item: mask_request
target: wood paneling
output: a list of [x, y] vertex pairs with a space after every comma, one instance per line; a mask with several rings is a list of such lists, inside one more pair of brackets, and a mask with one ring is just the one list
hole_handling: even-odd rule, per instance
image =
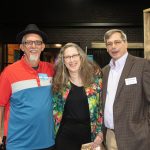
[[144, 24], [144, 55], [146, 59], [150, 59], [150, 8], [143, 10]]

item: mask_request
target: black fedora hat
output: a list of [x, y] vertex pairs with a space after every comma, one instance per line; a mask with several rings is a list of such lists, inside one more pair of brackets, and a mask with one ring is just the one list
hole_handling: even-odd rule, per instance
[[31, 24], [27, 25], [28, 26], [24, 29], [26, 30], [24, 30], [18, 34], [16, 38], [17, 40], [17, 42], [21, 43], [22, 41], [23, 36], [30, 33], [34, 33], [40, 35], [42, 38], [44, 43], [46, 43], [48, 41], [48, 37], [47, 34], [42, 31], [38, 28], [36, 24]]

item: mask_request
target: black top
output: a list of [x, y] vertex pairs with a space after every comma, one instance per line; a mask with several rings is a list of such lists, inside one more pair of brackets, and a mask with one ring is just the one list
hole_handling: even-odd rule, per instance
[[71, 120], [69, 119], [79, 122], [89, 122], [90, 117], [89, 116], [89, 109], [88, 102], [84, 87], [79, 87], [75, 85], [72, 83], [71, 82], [72, 86], [72, 87], [68, 96], [66, 100], [66, 102], [64, 110], [64, 116], [63, 114], [64, 119]]
[[84, 87], [79, 87], [73, 84], [72, 83], [72, 87], [66, 100], [63, 116], [58, 133], [56, 137], [56, 149], [59, 150], [80, 150], [82, 144], [91, 142], [91, 135], [90, 116], [88, 102]]

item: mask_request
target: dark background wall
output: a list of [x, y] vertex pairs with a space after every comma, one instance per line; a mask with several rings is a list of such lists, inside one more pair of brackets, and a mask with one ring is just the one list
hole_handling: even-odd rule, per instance
[[145, 0], [141, 1], [137, 1], [133, 4], [128, 0], [121, 1], [93, 0], [62, 0], [40, 1], [40, 2], [32, 0], [28, 1], [20, 1], [19, 3], [15, 3], [15, 1], [9, 1], [7, 0], [2, 3], [2, 8], [0, 11], [0, 40], [4, 43], [16, 43], [16, 34], [22, 30], [29, 23], [35, 23], [43, 30], [48, 33], [49, 39], [49, 43], [63, 43], [72, 41], [73, 42], [79, 42], [84, 49], [86, 45], [89, 48], [92, 41], [103, 41], [103, 36], [105, 31], [111, 28], [118, 28], [122, 29], [127, 33], [128, 37], [128, 41], [133, 42], [143, 42], [143, 9], [150, 8], [150, 2]]
[[[91, 42], [96, 41], [103, 42], [103, 35], [108, 29], [117, 28], [124, 30], [127, 34], [128, 38], [128, 42], [143, 43], [144, 39], [143, 18], [143, 10], [149, 8], [150, 8], [150, 1], [146, 0], [133, 1], [129, 0], [120, 1], [116, 0], [45, 0], [41, 1], [33, 0], [20, 1], [12, 0], [14, 1], [7, 0], [1, 1], [0, 18], [0, 60], [3, 60], [0, 63], [0, 71], [4, 68], [5, 60], [7, 64], [7, 48], [6, 44], [11, 43], [16, 43], [16, 36], [20, 31], [24, 30], [25, 26], [30, 23], [34, 23], [38, 25], [41, 30], [45, 31], [48, 35], [49, 39], [49, 43], [58, 43], [75, 42], [80, 44], [83, 49], [87, 48], [90, 49], [89, 54], [94, 54], [94, 58], [97, 62], [103, 66], [109, 61], [108, 56], [105, 50], [98, 49], [91, 49]], [[144, 50], [140, 49], [134, 53], [138, 53]]]

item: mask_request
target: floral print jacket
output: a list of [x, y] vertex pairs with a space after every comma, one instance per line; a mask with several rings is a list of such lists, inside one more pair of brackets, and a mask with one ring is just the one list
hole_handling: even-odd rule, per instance
[[[97, 134], [98, 133], [102, 131], [102, 125], [103, 121], [102, 108], [100, 96], [102, 88], [102, 78], [101, 76], [97, 76], [94, 81], [94, 83], [87, 87], [85, 87], [86, 94], [88, 99], [89, 109], [90, 114], [91, 128], [91, 137], [92, 141], [94, 140]], [[68, 95], [71, 88], [71, 84], [72, 83], [68, 82], [67, 86], [63, 88], [64, 89], [60, 92], [54, 94], [53, 97], [53, 113], [54, 117], [55, 131], [55, 135], [56, 135], [59, 128], [63, 113], [64, 109], [64, 106]]]

